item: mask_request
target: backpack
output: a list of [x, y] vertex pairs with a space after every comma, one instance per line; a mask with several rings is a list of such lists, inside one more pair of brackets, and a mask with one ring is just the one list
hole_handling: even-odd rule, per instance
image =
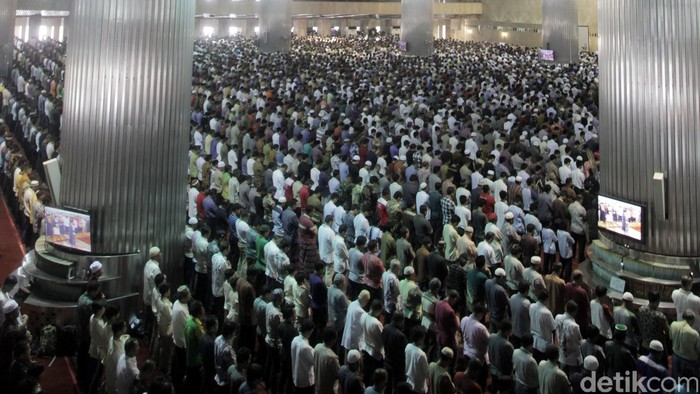
[[57, 328], [53, 325], [48, 325], [42, 328], [40, 336], [40, 342], [38, 350], [38, 353], [45, 356], [51, 356], [56, 353], [57, 335]]

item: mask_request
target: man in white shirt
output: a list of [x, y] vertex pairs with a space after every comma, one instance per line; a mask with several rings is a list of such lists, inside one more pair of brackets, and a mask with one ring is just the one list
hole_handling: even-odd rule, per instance
[[314, 326], [313, 321], [306, 319], [301, 322], [300, 334], [292, 340], [291, 347], [292, 373], [293, 382], [295, 387], [295, 393], [306, 393], [310, 394], [314, 393], [315, 378], [314, 371], [314, 351], [309, 342], [309, 338], [313, 332]]
[[563, 164], [558, 170], [559, 174], [559, 180], [561, 185], [563, 185], [567, 182], [565, 181], [572, 176], [572, 172], [570, 164], [571, 164], [571, 159], [567, 157], [567, 158], [564, 159]]
[[490, 268], [497, 264], [496, 259], [495, 252], [491, 244], [493, 241], [495, 236], [491, 231], [485, 234], [485, 239], [477, 245], [477, 256], [484, 256], [486, 262], [486, 266]]
[[[428, 193], [426, 191], [428, 187], [427, 183], [424, 182], [419, 185], [419, 190], [416, 195], [416, 212], [420, 212], [420, 207], [427, 204], [429, 197]], [[430, 211], [429, 209], [425, 216], [429, 221], [430, 217]]]
[[230, 251], [230, 246], [228, 241], [221, 241], [219, 244], [219, 251], [212, 256], [212, 276], [211, 285], [214, 301], [213, 310], [223, 314], [224, 298], [223, 285], [226, 280], [225, 275], [225, 271], [231, 267], [227, 257]]
[[152, 295], [155, 285], [154, 277], [161, 272], [159, 267], [159, 263], [162, 257], [160, 249], [156, 246], [149, 249], [149, 259], [144, 266], [143, 283], [143, 299], [146, 311], [146, 332], [151, 332], [155, 317], [152, 311]]
[[349, 257], [349, 252], [345, 241], [345, 237], [347, 230], [347, 226], [343, 223], [339, 228], [338, 232], [336, 233], [332, 243], [333, 255], [333, 269], [335, 273], [345, 275], [348, 269]]
[[366, 290], [362, 290], [356, 300], [351, 302], [348, 307], [347, 312], [341, 345], [348, 351], [354, 349], [359, 351], [363, 330], [361, 322], [362, 318], [367, 312], [363, 309], [369, 301], [370, 297], [370, 293]]
[[547, 346], [553, 344], [553, 333], [556, 328], [556, 324], [551, 312], [545, 304], [549, 297], [548, 291], [544, 290], [539, 292], [537, 302], [531, 305], [529, 310], [530, 318], [530, 326], [533, 337], [533, 354], [536, 360], [541, 361], [545, 359], [545, 351]]
[[355, 233], [355, 241], [358, 237], [363, 236], [368, 237], [369, 233], [369, 222], [365, 215], [365, 210], [358, 212], [353, 221]]
[[364, 370], [364, 380], [366, 385], [370, 385], [372, 376], [375, 370], [383, 367], [384, 352], [382, 335], [383, 325], [378, 319], [382, 314], [383, 306], [380, 300], [376, 299], [371, 303], [370, 312], [363, 315], [360, 319], [360, 323], [362, 327], [362, 341], [360, 346], [363, 358]]
[[277, 199], [285, 195], [285, 172], [287, 167], [286, 164], [281, 164], [278, 168], [274, 170], [272, 175], [273, 185], [276, 191], [275, 190], [274, 198]]
[[336, 235], [332, 228], [334, 218], [333, 215], [328, 215], [324, 217], [324, 222], [318, 229], [317, 237], [319, 254], [320, 258], [326, 265], [325, 283], [330, 286], [334, 274], [333, 257], [333, 241]]
[[186, 357], [185, 328], [186, 322], [190, 317], [188, 306], [191, 297], [191, 293], [187, 286], [183, 285], [177, 289], [175, 297], [176, 301], [173, 303], [172, 318], [172, 328], [174, 349], [173, 350], [173, 356], [171, 368], [171, 375], [173, 378], [173, 387], [181, 389], [186, 369]]
[[488, 363], [489, 359], [487, 350], [490, 334], [487, 328], [481, 322], [486, 313], [486, 307], [482, 304], [475, 304], [471, 315], [463, 317], [460, 324], [464, 345], [464, 354], [467, 359], [476, 359], [483, 363]]
[[[683, 321], [683, 313], [688, 309], [692, 310], [697, 316], [700, 316], [700, 297], [692, 293], [693, 278], [686, 275], [681, 278], [681, 287], [672, 292], [672, 299], [677, 312], [677, 321]], [[695, 330], [700, 332], [700, 318], [696, 318], [694, 326]]]
[[522, 275], [522, 279], [530, 286], [529, 290], [529, 294], [530, 299], [534, 300], [538, 300], [538, 293], [545, 289], [545, 283], [543, 278], [540, 272], [541, 268], [541, 258], [538, 256], [532, 256], [530, 260], [530, 267], [524, 269]]
[[429, 375], [428, 371], [429, 367], [426, 354], [422, 349], [426, 332], [425, 328], [421, 326], [416, 326], [411, 329], [410, 336], [411, 343], [408, 344], [405, 349], [405, 369], [406, 381], [412, 388], [416, 392], [423, 394], [428, 393], [428, 387]]
[[139, 344], [137, 338], [129, 338], [124, 345], [124, 353], [119, 359], [117, 363], [117, 372], [116, 376], [117, 382], [117, 394], [130, 393], [134, 382], [139, 376], [139, 371], [137, 364], [136, 356], [139, 350]]
[[566, 313], [562, 314], [556, 316], [555, 321], [557, 335], [557, 339], [559, 346], [559, 361], [567, 375], [577, 371], [583, 360], [581, 352], [581, 341], [583, 340], [579, 326], [575, 320], [576, 315], [578, 311], [578, 307], [576, 303], [570, 300], [566, 305]]

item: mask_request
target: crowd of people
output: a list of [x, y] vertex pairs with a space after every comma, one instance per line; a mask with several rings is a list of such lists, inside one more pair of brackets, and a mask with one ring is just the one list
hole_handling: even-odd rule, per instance
[[[672, 297], [679, 315], [669, 319], [659, 311], [659, 293], [649, 293], [649, 305], [638, 309], [630, 292], [615, 306], [604, 286], [590, 287], [578, 267], [586, 258], [586, 245], [596, 238], [596, 200], [599, 187], [597, 57], [584, 52], [578, 65], [540, 63], [536, 49], [484, 43], [436, 40], [434, 57], [402, 57], [395, 36], [371, 37], [296, 37], [289, 54], [260, 54], [250, 38], [196, 40], [194, 60], [185, 243], [182, 262], [152, 247], [142, 275], [146, 339], [126, 337], [127, 328], [118, 309], [104, 302], [98, 280], [92, 280], [78, 302], [81, 338], [78, 375], [85, 392], [270, 393], [552, 393], [583, 392], [581, 381], [595, 375], [613, 377], [634, 371], [645, 377], [698, 377], [700, 297], [693, 293], [693, 279], [686, 276]], [[183, 283], [170, 284], [159, 266], [164, 258], [168, 264], [182, 264]], [[151, 359], [138, 366], [139, 345], [148, 346]], [[92, 279], [99, 279], [101, 264], [91, 265]]]

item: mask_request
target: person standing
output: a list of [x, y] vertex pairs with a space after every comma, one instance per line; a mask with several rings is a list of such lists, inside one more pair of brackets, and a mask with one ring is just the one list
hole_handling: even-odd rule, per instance
[[506, 274], [504, 268], [496, 268], [494, 277], [486, 281], [485, 285], [486, 291], [486, 298], [489, 311], [490, 332], [496, 332], [501, 321], [506, 318], [509, 313], [509, 301], [508, 294], [504, 287], [506, 280]]
[[464, 355], [468, 363], [471, 360], [478, 360], [482, 367], [481, 373], [476, 380], [481, 387], [486, 387], [486, 383], [488, 376], [488, 367], [489, 362], [488, 347], [490, 334], [487, 328], [481, 322], [484, 318], [486, 314], [486, 307], [482, 304], [476, 304], [473, 308], [471, 315], [463, 317], [460, 326], [464, 343]]
[[572, 281], [565, 285], [565, 300], [570, 301], [574, 301], [578, 306], [578, 310], [576, 316], [575, 315], [576, 323], [581, 327], [587, 327], [590, 323], [590, 303], [589, 292], [584, 286], [583, 273], [579, 270], [574, 270], [572, 274]]
[[430, 392], [433, 394], [451, 394], [456, 393], [456, 390], [449, 373], [448, 370], [454, 358], [454, 353], [452, 349], [446, 347], [441, 350], [439, 361], [430, 363], [428, 367], [428, 373], [430, 385]]
[[155, 318], [152, 309], [152, 293], [155, 287], [155, 276], [161, 272], [159, 265], [162, 256], [159, 248], [155, 246], [149, 250], [149, 259], [144, 266], [143, 281], [143, 299], [145, 307], [146, 317], [146, 333], [151, 333]]
[[340, 366], [338, 357], [333, 350], [337, 337], [337, 333], [333, 327], [326, 327], [323, 332], [323, 342], [318, 344], [314, 349], [314, 375], [316, 378], [316, 394], [332, 393], [338, 380]]
[[518, 291], [509, 298], [509, 305], [512, 327], [512, 333], [510, 339], [511, 342], [516, 349], [521, 347], [521, 339], [527, 335], [531, 337], [529, 308], [530, 308], [531, 303], [527, 296], [529, 285], [524, 282], [520, 282], [518, 286]]
[[183, 381], [186, 371], [186, 348], [185, 331], [186, 323], [190, 317], [188, 304], [191, 299], [191, 295], [187, 286], [183, 285], [177, 289], [176, 300], [173, 305], [172, 320], [173, 343], [174, 345], [172, 361], [170, 370], [175, 390], [179, 392], [184, 390]]
[[640, 377], [645, 378], [643, 385], [642, 392], [663, 392], [662, 381], [670, 376], [667, 366], [667, 356], [661, 341], [653, 340], [648, 345], [649, 352], [645, 355], [640, 356], [637, 360], [637, 371]]
[[361, 322], [363, 317], [366, 313], [364, 309], [370, 299], [370, 295], [368, 291], [362, 290], [357, 299], [349, 304], [346, 317], [342, 340], [342, 346], [348, 351], [355, 349], [358, 350], [362, 336], [363, 330]]
[[117, 363], [116, 381], [117, 393], [130, 393], [134, 383], [139, 377], [139, 370], [137, 366], [137, 361], [136, 357], [139, 350], [139, 344], [137, 338], [129, 338], [124, 345], [124, 354], [122, 354]]
[[562, 365], [565, 373], [570, 376], [574, 373], [578, 372], [583, 360], [581, 352], [581, 343], [583, 339], [580, 330], [579, 326], [576, 322], [575, 318], [578, 312], [578, 305], [573, 301], [569, 301], [566, 305], [566, 314], [561, 314], [556, 316], [555, 321], [557, 336], [557, 341], [559, 345], [559, 364]]
[[564, 309], [566, 301], [565, 295], [566, 283], [562, 278], [562, 265], [557, 262], [552, 266], [552, 272], [544, 277], [545, 287], [549, 293], [550, 297], [548, 299], [547, 306], [554, 316], [564, 313]]
[[537, 394], [539, 385], [538, 374], [538, 365], [532, 354], [533, 348], [533, 338], [529, 333], [522, 336], [520, 340], [521, 346], [513, 352], [512, 360], [515, 384], [515, 394]]
[[364, 368], [364, 377], [365, 385], [369, 385], [371, 381], [370, 377], [375, 370], [383, 366], [384, 352], [384, 345], [382, 339], [383, 326], [379, 319], [382, 313], [382, 304], [380, 300], [374, 300], [371, 305], [370, 312], [363, 315], [360, 320], [362, 328], [362, 341], [360, 345], [362, 352]]
[[691, 371], [691, 376], [698, 377], [700, 368], [699, 366], [700, 356], [700, 337], [697, 331], [693, 327], [696, 317], [693, 311], [688, 310], [683, 313], [683, 320], [672, 323], [670, 327], [670, 338], [672, 343], [673, 349], [672, 367], [674, 380], [683, 375], [686, 370]]
[[436, 349], [440, 349], [443, 347], [448, 347], [454, 350], [458, 349], [455, 337], [456, 333], [460, 326], [459, 321], [455, 312], [454, 307], [456, 305], [459, 294], [453, 290], [447, 290], [447, 297], [443, 300], [437, 302], [435, 306], [436, 338]]
[[407, 343], [407, 339], [403, 332], [405, 319], [403, 313], [394, 313], [390, 324], [385, 325], [382, 334], [382, 340], [384, 344], [385, 351], [384, 368], [388, 373], [387, 390], [389, 393], [393, 393], [393, 389], [396, 387], [397, 383], [405, 381], [405, 350]]
[[545, 351], [548, 345], [553, 344], [553, 333], [556, 328], [555, 321], [550, 310], [546, 307], [546, 303], [549, 297], [549, 293], [545, 290], [540, 292], [536, 303], [531, 305], [529, 309], [530, 317], [530, 325], [533, 336], [533, 355], [535, 359], [541, 361], [545, 359]]
[[185, 388], [189, 392], [194, 392], [200, 390], [202, 376], [200, 370], [202, 366], [202, 356], [199, 350], [199, 339], [205, 332], [202, 320], [204, 316], [204, 308], [201, 302], [195, 301], [189, 306], [189, 312], [190, 316], [186, 323], [184, 333], [186, 356]]
[[316, 381], [314, 371], [314, 351], [309, 343], [309, 339], [313, 332], [314, 328], [313, 321], [306, 319], [301, 322], [300, 335], [294, 338], [291, 345], [292, 376], [295, 389], [294, 394], [311, 394], [315, 393], [315, 383]]
[[511, 392], [513, 388], [513, 356], [514, 350], [513, 345], [509, 342], [509, 338], [512, 331], [512, 326], [509, 320], [503, 320], [499, 323], [498, 332], [490, 335], [488, 345], [488, 352], [490, 363], [490, 370], [492, 378], [494, 392]]
[[635, 355], [638, 351], [638, 343], [637, 338], [640, 335], [638, 322], [635, 314], [632, 310], [634, 303], [634, 296], [629, 292], [625, 292], [622, 297], [623, 304], [614, 308], [613, 314], [615, 325], [622, 324], [627, 326], [625, 343]]
[[324, 280], [324, 271], [327, 267], [324, 263], [319, 261], [315, 264], [314, 271], [311, 275], [309, 280], [310, 284], [310, 296], [311, 300], [310, 305], [312, 313], [312, 319], [316, 327], [315, 334], [312, 339], [313, 343], [320, 342], [323, 331], [328, 322], [328, 289]]
[[429, 372], [428, 371], [429, 367], [426, 354], [422, 349], [425, 336], [425, 329], [421, 326], [415, 326], [411, 331], [410, 335], [411, 343], [407, 344], [405, 350], [406, 358], [405, 365], [405, 369], [406, 380], [415, 392], [422, 394], [428, 393]]
[[[700, 316], [700, 297], [692, 292], [693, 283], [692, 278], [689, 280], [682, 280], [682, 288], [674, 291], [676, 297], [674, 298], [672, 293], [672, 298], [676, 307], [678, 316], [677, 320], [682, 320], [682, 314], [687, 310], [691, 310], [696, 316]], [[693, 327], [695, 330], [700, 332], [700, 319], [696, 319]], [[681, 307], [683, 309], [679, 314], [678, 311]]]
[[637, 313], [641, 335], [641, 340], [640, 353], [645, 354], [649, 353], [650, 345], [651, 341], [655, 340], [661, 343], [668, 343], [669, 333], [669, 326], [665, 315], [658, 310], [660, 302], [660, 294], [654, 291], [650, 291], [647, 296], [648, 301], [648, 305], [642, 306]]
[[570, 384], [566, 374], [559, 368], [558, 364], [559, 350], [553, 345], [547, 345], [545, 352], [546, 359], [540, 362], [538, 366], [538, 371], [540, 394], [569, 394], [571, 390]]
[[384, 265], [377, 255], [378, 248], [378, 244], [376, 240], [371, 240], [368, 244], [367, 253], [364, 254], [361, 261], [364, 268], [364, 274], [363, 283], [370, 294], [372, 300], [382, 300], [381, 281], [382, 276], [385, 271]]

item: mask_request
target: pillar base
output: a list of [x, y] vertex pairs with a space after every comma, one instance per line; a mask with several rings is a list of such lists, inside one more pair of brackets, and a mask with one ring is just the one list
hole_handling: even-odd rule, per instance
[[625, 280], [625, 291], [629, 291], [635, 296], [635, 300], [639, 299], [641, 304], [645, 304], [648, 292], [657, 291], [661, 295], [662, 305], [660, 309], [670, 308], [675, 311], [671, 298], [671, 293], [680, 286], [680, 278], [693, 272], [695, 278], [695, 286], [700, 286], [700, 278], [698, 278], [698, 264], [696, 259], [660, 255], [642, 252], [626, 248], [613, 242], [601, 235], [599, 239], [593, 241], [589, 248], [590, 262], [582, 264], [581, 270], [588, 275], [588, 282], [594, 285], [604, 285], [608, 287], [612, 298], [621, 298], [622, 294], [618, 294], [609, 288], [610, 278], [617, 277]]

